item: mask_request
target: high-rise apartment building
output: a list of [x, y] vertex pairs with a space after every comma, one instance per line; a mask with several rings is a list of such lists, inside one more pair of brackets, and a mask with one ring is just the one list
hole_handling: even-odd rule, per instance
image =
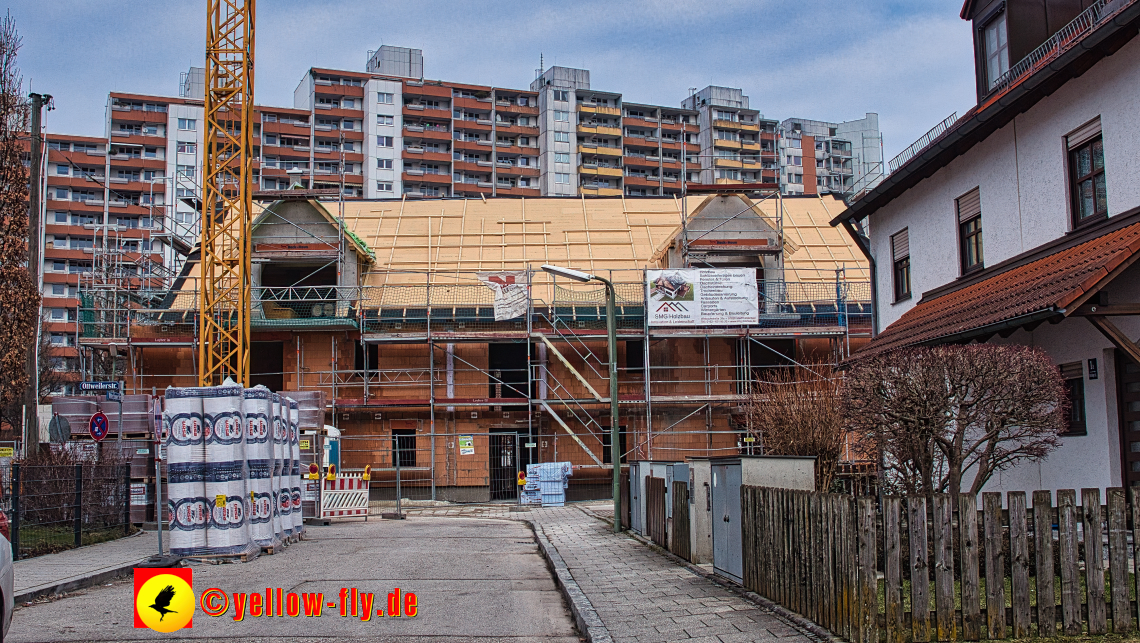
[[698, 182], [708, 184], [715, 183], [776, 186], [778, 179], [778, 158], [776, 150], [776, 121], [765, 119], [760, 112], [749, 107], [749, 99], [741, 89], [715, 86], [709, 86], [683, 100], [681, 106], [698, 111], [699, 130], [698, 141], [700, 149]]
[[863, 119], [834, 123], [798, 118], [789, 118], [780, 123], [781, 173], [781, 185], [788, 194], [858, 193], [877, 185], [884, 175], [882, 143], [877, 114], [868, 113]]
[[540, 115], [541, 185], [545, 195], [629, 196], [657, 196], [680, 193], [687, 156], [696, 157], [698, 150], [696, 143], [696, 111], [672, 107], [626, 103], [620, 93], [591, 89], [589, 70], [554, 66], [543, 72], [531, 85], [531, 90], [537, 92]]
[[[554, 66], [542, 71], [526, 90], [425, 79], [422, 51], [385, 45], [369, 55], [364, 72], [311, 68], [297, 86], [292, 107], [255, 106], [253, 131], [253, 178], [259, 190], [283, 190], [297, 183], [306, 188], [331, 189], [349, 199], [520, 196], [660, 196], [681, 194], [685, 183], [722, 184], [779, 189], [789, 194], [855, 193], [876, 185], [884, 173], [877, 115], [837, 124], [797, 118], [777, 122], [754, 110], [741, 89], [709, 86], [687, 97], [676, 107], [628, 102], [622, 93], [591, 88], [589, 70]], [[178, 98], [111, 92], [106, 104], [106, 131], [103, 137], [49, 135], [46, 173], [44, 292], [51, 341], [62, 349], [72, 349], [77, 328], [77, 297], [85, 274], [89, 283], [115, 278], [143, 286], [172, 279], [198, 238], [204, 124], [204, 69], [192, 68], [180, 77]]]

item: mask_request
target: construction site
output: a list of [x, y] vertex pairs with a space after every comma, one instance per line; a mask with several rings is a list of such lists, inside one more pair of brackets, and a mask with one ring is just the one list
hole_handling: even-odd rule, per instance
[[[709, 186], [681, 198], [521, 198], [369, 201], [321, 200], [309, 190], [277, 191], [254, 204], [250, 225], [249, 385], [263, 384], [274, 391], [306, 392], [324, 411], [324, 421], [310, 423], [337, 445], [326, 455], [346, 473], [371, 467], [373, 499], [393, 499], [398, 466], [404, 498], [479, 502], [518, 498], [517, 473], [533, 462], [570, 461], [575, 467], [567, 498], [608, 497], [612, 473], [605, 289], [598, 283], [580, 283], [539, 269], [549, 263], [601, 276], [614, 283], [621, 462], [760, 453], [763, 438], [747, 428], [743, 414], [764, 371], [805, 362], [835, 364], [871, 336], [868, 264], [842, 231], [827, 225], [842, 203], [830, 197], [783, 197], [776, 192]], [[166, 387], [197, 386], [202, 358], [201, 313], [202, 257], [195, 247], [169, 279], [145, 279], [96, 247], [94, 270], [82, 283], [78, 344], [85, 380], [121, 380], [140, 421]], [[755, 285], [758, 308], [755, 324], [659, 325], [652, 322], [659, 284], [650, 282], [654, 270], [699, 269], [746, 272]], [[66, 412], [78, 399], [57, 397], [56, 409]], [[686, 293], [672, 289], [672, 300], [686, 301]]]
[[[167, 387], [217, 386], [228, 380], [287, 394], [301, 404], [302, 450], [309, 462], [348, 473], [369, 471], [371, 499], [405, 498], [471, 502], [520, 499], [519, 474], [532, 462], [569, 462], [574, 465], [566, 500], [611, 496], [614, 466], [631, 462], [763, 453], [763, 433], [745, 420], [765, 373], [802, 364], [834, 365], [871, 338], [871, 268], [854, 238], [828, 223], [846, 207], [835, 195], [787, 195], [777, 182], [684, 183], [679, 194], [663, 197], [526, 197], [346, 199], [345, 189], [309, 189], [294, 176], [290, 189], [257, 190], [253, 177], [253, 10], [249, 3], [211, 3], [204, 78], [205, 125], [201, 176], [175, 203], [153, 206], [143, 238], [106, 218], [85, 225], [97, 233], [78, 281], [74, 368], [84, 382], [121, 382], [119, 407], [104, 394], [57, 396], [39, 422], [57, 418], [53, 440], [83, 438], [95, 410], [120, 411], [116, 437], [148, 441], [133, 452], [140, 507], [152, 505], [154, 443], [163, 439], [162, 400]], [[186, 221], [185, 205], [196, 210], [196, 220]]]

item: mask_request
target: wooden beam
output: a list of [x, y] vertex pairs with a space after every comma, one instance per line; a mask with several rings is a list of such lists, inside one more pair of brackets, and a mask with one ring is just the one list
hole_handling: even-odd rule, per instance
[[1109, 316], [1140, 315], [1140, 304], [1127, 304], [1107, 305], [1087, 304], [1081, 306], [1071, 314], [1074, 316]]
[[1104, 335], [1114, 346], [1122, 351], [1132, 359], [1135, 363], [1140, 364], [1140, 347], [1132, 341], [1114, 324], [1107, 317], [1094, 316], [1090, 316], [1085, 318]]

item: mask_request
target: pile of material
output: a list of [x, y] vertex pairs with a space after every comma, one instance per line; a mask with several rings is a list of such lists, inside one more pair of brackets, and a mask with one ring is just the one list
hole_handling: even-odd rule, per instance
[[527, 465], [526, 483], [522, 492], [522, 504], [549, 506], [565, 506], [565, 490], [568, 486], [568, 479], [572, 474], [572, 466], [570, 462], [558, 462], [554, 463], [542, 463]]
[[277, 547], [302, 533], [297, 402], [259, 387], [247, 389], [234, 385], [215, 387], [167, 388], [163, 418], [167, 436], [171, 554], [185, 556], [226, 555], [256, 555], [264, 548]]

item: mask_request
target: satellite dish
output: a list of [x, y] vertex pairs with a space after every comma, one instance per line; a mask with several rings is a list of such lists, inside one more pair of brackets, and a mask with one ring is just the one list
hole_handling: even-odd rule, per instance
[[51, 420], [48, 427], [49, 431], [49, 439], [51, 443], [66, 443], [70, 438], [70, 426], [67, 419], [57, 414]]

